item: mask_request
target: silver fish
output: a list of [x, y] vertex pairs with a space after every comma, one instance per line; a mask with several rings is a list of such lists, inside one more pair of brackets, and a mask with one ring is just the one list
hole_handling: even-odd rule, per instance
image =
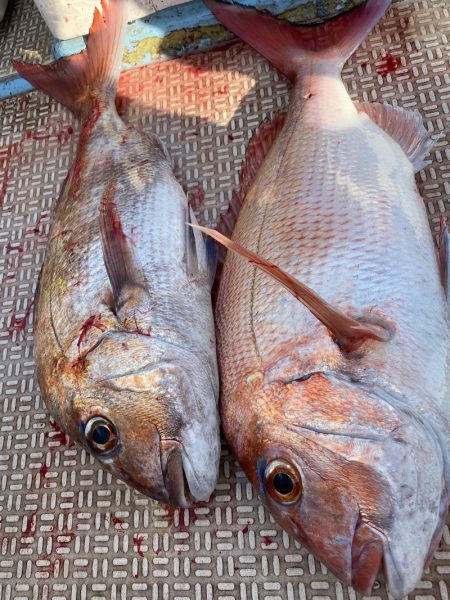
[[14, 62], [18, 73], [81, 116], [82, 127], [77, 154], [57, 204], [35, 304], [35, 350], [39, 384], [47, 406], [64, 431], [91, 451], [106, 469], [140, 491], [156, 499], [181, 506], [208, 499], [216, 484], [220, 451], [219, 424], [217, 405], [218, 385], [214, 328], [210, 292], [212, 271], [202, 236], [185, 225], [196, 220], [173, 174], [167, 152], [157, 136], [146, 135], [125, 124], [117, 114], [114, 103], [119, 75], [126, 21], [121, 0], [102, 1], [102, 12], [96, 11], [85, 51], [47, 66]]
[[[249, 154], [242, 179], [245, 184], [257, 170], [253, 183], [234, 197], [233, 213], [244, 200], [231, 240], [214, 231], [210, 234], [250, 262], [229, 251], [224, 265], [217, 301], [216, 317], [222, 389], [221, 412], [224, 432], [242, 467], [279, 523], [321, 559], [341, 579], [367, 595], [382, 563], [392, 595], [402, 597], [415, 587], [441, 538], [448, 509], [450, 482], [450, 339], [447, 301], [439, 277], [438, 263], [423, 203], [415, 185], [414, 172], [421, 168], [432, 144], [419, 115], [378, 103], [354, 106], [340, 77], [341, 67], [389, 6], [389, 0], [374, 0], [336, 19], [317, 26], [295, 26], [245, 7], [207, 0], [208, 7], [229, 28], [251, 44], [294, 82], [287, 115], [272, 128], [263, 127]], [[256, 163], [273, 130], [280, 131], [261, 166]], [[441, 272], [447, 290], [448, 243], [442, 246]]]

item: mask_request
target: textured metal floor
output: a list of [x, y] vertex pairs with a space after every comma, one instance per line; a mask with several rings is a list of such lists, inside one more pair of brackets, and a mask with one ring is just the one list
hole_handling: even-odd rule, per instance
[[4, 19], [0, 24], [0, 79], [15, 73], [11, 63], [12, 57], [35, 62], [49, 62], [52, 57], [52, 37], [33, 0], [9, 0]]
[[[74, 156], [79, 128], [72, 115], [42, 94], [35, 93], [0, 104], [0, 316], [0, 600], [156, 599], [275, 600], [355, 599], [355, 591], [340, 584], [323, 566], [283, 532], [260, 505], [257, 496], [225, 447], [216, 494], [207, 506], [193, 510], [171, 511], [128, 489], [99, 468], [84, 451], [75, 448], [48, 418], [37, 388], [32, 351], [32, 300], [47, 241], [49, 215]], [[240, 42], [221, 50], [124, 74], [121, 86], [123, 119], [159, 134], [171, 150], [176, 170], [202, 222], [215, 223], [234, 186], [251, 132], [268, 113], [287, 104], [289, 86], [264, 60]], [[450, 210], [448, 202], [450, 187], [449, 103], [450, 83], [447, 40], [450, 36], [449, 4], [444, 0], [399, 1], [345, 68], [343, 76], [353, 96], [362, 100], [383, 99], [411, 109], [419, 109], [437, 141], [430, 166], [418, 176], [433, 231], [438, 230], [439, 214]], [[450, 534], [447, 526], [444, 539], [418, 589], [411, 596], [418, 600], [434, 598], [448, 600], [450, 577]], [[381, 578], [374, 591], [377, 598], [388, 598]]]

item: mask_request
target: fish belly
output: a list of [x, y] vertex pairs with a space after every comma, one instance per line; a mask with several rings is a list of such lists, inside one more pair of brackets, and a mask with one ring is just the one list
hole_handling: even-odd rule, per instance
[[[58, 204], [41, 278], [37, 314], [39, 325], [36, 344], [47, 355], [49, 337], [55, 338], [52, 354], [71, 353], [76, 357], [78, 350], [76, 346], [83, 324], [93, 315], [101, 315], [101, 323], [105, 329], [118, 329], [120, 325], [111, 310], [112, 300], [111, 287], [104, 262], [99, 223], [102, 202], [113, 202], [120, 217], [120, 226], [150, 293], [151, 303], [144, 308], [150, 313], [144, 316], [137, 308], [139, 319], [151, 323], [152, 335], [166, 337], [168, 341], [181, 344], [201, 355], [205, 354], [208, 363], [212, 363], [214, 335], [209, 286], [206, 281], [191, 282], [186, 271], [186, 198], [172, 172], [170, 164], [157, 141], [125, 126], [119, 119], [106, 115], [86, 142], [84, 152], [79, 152]], [[93, 341], [102, 333], [101, 329], [92, 328]], [[199, 321], [210, 327], [198, 328]]]

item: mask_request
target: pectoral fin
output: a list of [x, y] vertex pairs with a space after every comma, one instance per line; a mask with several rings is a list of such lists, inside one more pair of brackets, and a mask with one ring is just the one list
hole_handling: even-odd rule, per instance
[[348, 317], [341, 312], [334, 308], [308, 287], [297, 280], [275, 265], [269, 262], [218, 232], [214, 230], [198, 226], [201, 231], [210, 236], [230, 250], [240, 255], [276, 280], [307, 308], [311, 311], [314, 316], [329, 329], [335, 341], [343, 351], [350, 352], [356, 349], [367, 338], [385, 342], [391, 338], [390, 332], [384, 327], [379, 325], [357, 321]]
[[438, 257], [439, 257], [440, 276], [442, 285], [443, 285], [447, 300], [449, 302], [450, 293], [449, 270], [448, 270], [450, 255], [450, 236], [447, 223], [444, 216], [442, 214], [440, 221], [439, 251]]
[[199, 275], [206, 276], [209, 282], [211, 287], [214, 281], [217, 265], [217, 249], [214, 243], [205, 243], [203, 236], [200, 231], [195, 215], [191, 207], [187, 207], [186, 254], [186, 258], [188, 273], [194, 277]]
[[101, 202], [100, 209], [99, 222], [104, 262], [112, 290], [116, 312], [120, 310], [125, 302], [133, 296], [132, 289], [138, 288], [140, 297], [144, 291], [145, 285], [144, 279], [135, 264], [133, 253], [133, 240], [125, 234], [116, 205], [113, 200], [114, 194], [114, 182], [111, 182], [108, 187]]

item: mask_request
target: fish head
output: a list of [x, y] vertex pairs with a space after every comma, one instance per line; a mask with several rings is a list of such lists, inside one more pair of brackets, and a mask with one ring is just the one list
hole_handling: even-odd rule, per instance
[[415, 587], [442, 534], [448, 507], [448, 497], [444, 477], [443, 455], [436, 435], [412, 415], [388, 401], [352, 383], [316, 373], [309, 378], [288, 383], [261, 384], [259, 390], [253, 386], [253, 397], [258, 409], [239, 432], [235, 448], [244, 469], [260, 492], [266, 505], [282, 527], [306, 546], [343, 581], [364, 594], [369, 594], [379, 570], [383, 564], [390, 593], [401, 598]]
[[69, 435], [85, 446], [114, 475], [146, 495], [163, 502], [178, 506], [189, 506], [198, 501], [208, 500], [216, 484], [220, 452], [220, 444], [216, 385], [203, 365], [198, 365], [182, 348], [148, 337], [116, 332], [105, 335], [99, 344], [81, 359], [70, 365], [70, 381], [66, 382], [66, 398], [70, 398], [60, 413], [59, 418]]

